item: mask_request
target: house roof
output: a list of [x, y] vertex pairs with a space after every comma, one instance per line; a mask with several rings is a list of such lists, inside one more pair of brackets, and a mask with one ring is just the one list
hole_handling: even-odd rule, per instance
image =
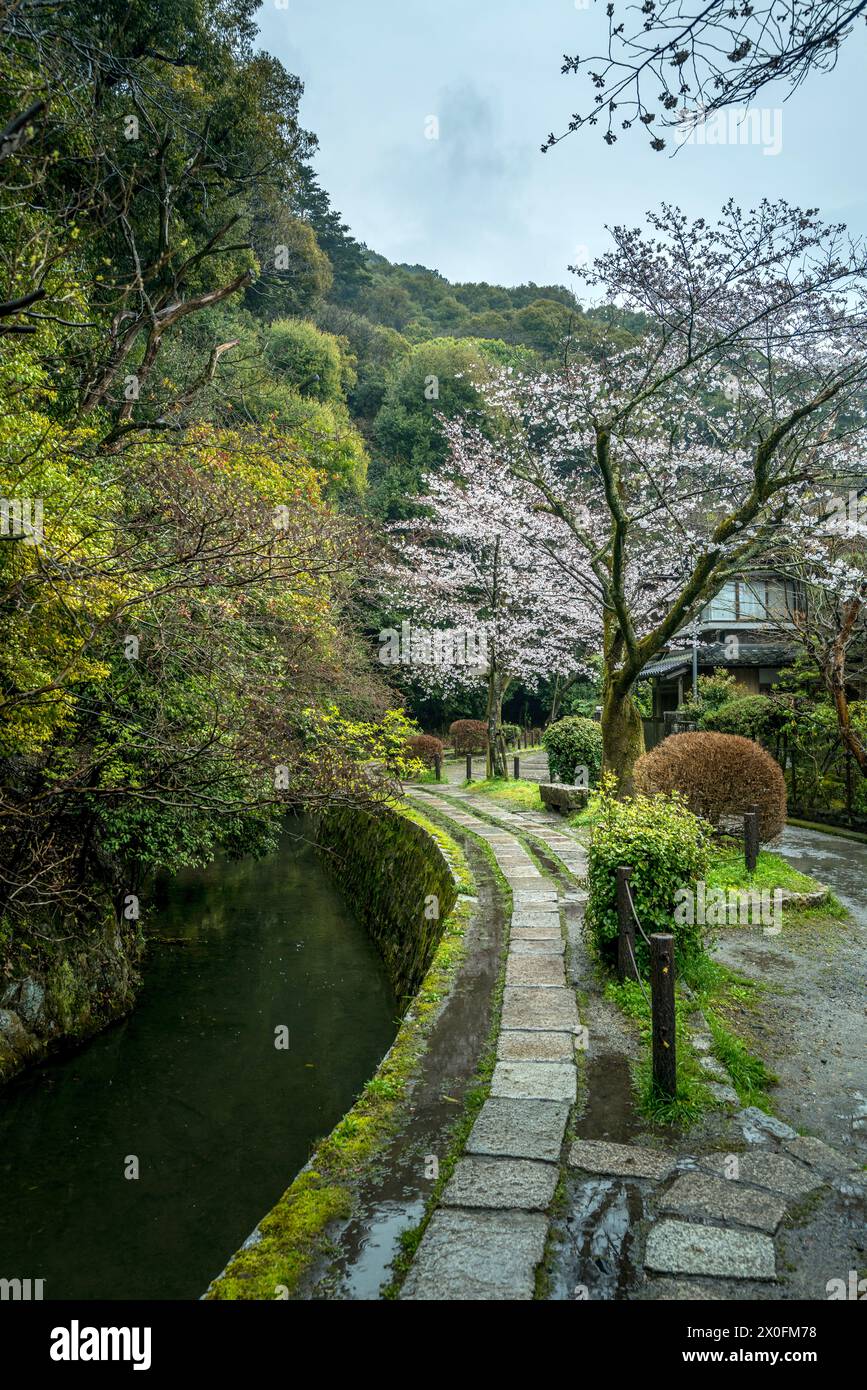
[[[716, 642], [698, 645], [698, 665], [701, 670], [711, 670], [717, 667], [736, 669], [786, 666], [793, 658], [796, 652], [792, 644], [781, 642], [739, 642], [736, 655], [728, 655], [726, 643]], [[690, 649], [674, 654], [670, 654], [645, 666], [642, 670], [639, 678], [649, 678], [655, 676], [673, 677], [692, 668], [692, 654]]]

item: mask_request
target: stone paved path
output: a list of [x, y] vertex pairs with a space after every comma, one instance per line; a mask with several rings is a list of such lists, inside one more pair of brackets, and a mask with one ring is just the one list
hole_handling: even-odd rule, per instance
[[[548, 1230], [548, 1213], [558, 1181], [566, 1126], [576, 1095], [575, 1037], [579, 1022], [574, 992], [567, 986], [557, 886], [541, 871], [514, 834], [473, 814], [472, 798], [452, 790], [447, 811], [450, 820], [487, 842], [512, 892], [513, 905], [497, 1057], [489, 1097], [482, 1108], [459, 1161], [422, 1240], [400, 1296], [416, 1300], [528, 1300], [534, 1297], [536, 1269], [543, 1256]], [[582, 865], [580, 845], [564, 836], [560, 848], [571, 855], [577, 871]], [[429, 804], [431, 795], [417, 789], [412, 795]]]
[[[491, 1091], [421, 1243], [401, 1297], [412, 1299], [531, 1299], [549, 1233], [548, 1212], [561, 1171], [567, 1176], [566, 1201], [578, 1264], [571, 1269], [572, 1282], [621, 1257], [631, 1271], [625, 1284], [617, 1280], [621, 1297], [646, 1299], [825, 1298], [827, 1277], [857, 1266], [863, 1239], [867, 1178], [856, 1159], [751, 1108], [730, 1112], [711, 1152], [687, 1149], [674, 1137], [661, 1147], [584, 1137], [563, 1148], [569, 1114], [576, 1097], [576, 1000], [565, 973], [560, 903], [586, 897], [573, 883], [560, 894], [555, 879], [540, 871], [517, 837], [522, 834], [551, 852], [579, 880], [586, 872], [586, 850], [547, 812], [513, 811], [470, 789], [444, 785], [412, 792], [429, 806], [435, 799], [452, 822], [488, 842], [511, 889], [513, 908], [500, 1034]], [[821, 1200], [834, 1212], [819, 1260], [792, 1248], [786, 1220], [806, 1201]], [[614, 1293], [581, 1286], [583, 1293], [560, 1292], [560, 1297], [611, 1297]], [[613, 1223], [599, 1212], [634, 1213]], [[792, 1274], [791, 1254], [804, 1263]], [[806, 1246], [816, 1241], [811, 1227]]]

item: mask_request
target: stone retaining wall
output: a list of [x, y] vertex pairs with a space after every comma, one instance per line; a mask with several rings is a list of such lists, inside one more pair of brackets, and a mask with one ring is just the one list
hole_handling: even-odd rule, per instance
[[397, 812], [376, 815], [352, 809], [343, 808], [326, 813], [319, 825], [319, 843], [329, 874], [335, 879], [379, 949], [398, 998], [414, 995], [425, 975], [442, 934], [443, 924], [458, 898], [450, 866], [434, 840], [422, 827]]

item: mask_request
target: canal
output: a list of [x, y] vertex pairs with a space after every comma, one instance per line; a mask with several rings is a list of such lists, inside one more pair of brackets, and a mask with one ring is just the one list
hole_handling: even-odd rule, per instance
[[[264, 861], [219, 862], [202, 871], [187, 871], [158, 886], [140, 1002], [130, 1017], [68, 1056], [35, 1069], [0, 1092], [0, 1277], [45, 1279], [44, 1297], [55, 1299], [197, 1298], [305, 1163], [314, 1140], [328, 1132], [354, 1100], [393, 1040], [396, 1004], [376, 948], [326, 876], [312, 846], [295, 833]], [[288, 1048], [275, 1047], [279, 1029], [288, 1029]]]

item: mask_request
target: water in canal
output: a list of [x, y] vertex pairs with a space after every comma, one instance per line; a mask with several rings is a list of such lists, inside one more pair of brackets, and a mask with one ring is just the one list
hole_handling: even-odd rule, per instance
[[[393, 1039], [396, 1007], [378, 952], [325, 875], [310, 844], [287, 836], [273, 856], [182, 873], [161, 886], [140, 1001], [130, 1017], [63, 1060], [39, 1068], [0, 1091], [0, 1277], [43, 1278], [45, 1298], [197, 1298], [306, 1161], [313, 1139], [327, 1133], [353, 1101]], [[288, 1027], [289, 1049], [275, 1048], [275, 1028]], [[140, 1178], [126, 1179], [130, 1156], [138, 1158]]]

